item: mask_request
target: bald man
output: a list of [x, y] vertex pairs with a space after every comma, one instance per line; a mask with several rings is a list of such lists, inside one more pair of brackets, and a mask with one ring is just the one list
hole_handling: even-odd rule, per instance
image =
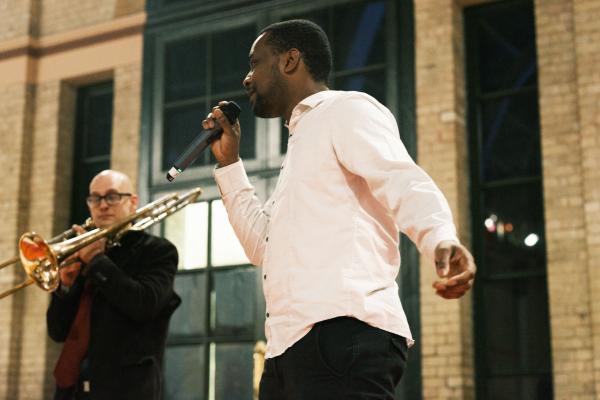
[[[57, 342], [65, 342], [54, 372], [56, 383], [55, 399], [160, 399], [162, 391], [161, 367], [170, 316], [180, 303], [180, 299], [172, 288], [178, 261], [177, 250], [169, 241], [141, 232], [128, 231], [116, 246], [106, 247], [106, 240], [99, 240], [76, 253], [60, 271], [61, 285], [52, 295], [47, 314], [48, 335]], [[118, 171], [104, 170], [92, 179], [86, 201], [96, 227], [105, 228], [123, 219], [136, 210], [138, 201], [129, 177]], [[79, 232], [84, 231], [79, 227], [74, 228]]]

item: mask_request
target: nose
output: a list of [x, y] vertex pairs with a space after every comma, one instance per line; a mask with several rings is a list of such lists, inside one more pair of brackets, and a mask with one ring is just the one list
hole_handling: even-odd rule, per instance
[[243, 86], [247, 89], [249, 89], [251, 83], [252, 77], [252, 71], [249, 71], [243, 80]]

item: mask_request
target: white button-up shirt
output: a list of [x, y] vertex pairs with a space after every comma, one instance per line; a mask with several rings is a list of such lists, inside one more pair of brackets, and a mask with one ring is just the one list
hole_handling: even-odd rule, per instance
[[450, 209], [443, 195], [428, 175], [412, 161], [401, 141], [396, 121], [390, 111], [369, 95], [357, 92], [323, 91], [303, 99], [294, 109], [289, 122], [289, 143], [278, 182], [269, 200], [262, 205], [256, 197], [241, 161], [215, 170], [215, 176], [231, 223], [250, 261], [263, 268], [263, 287], [267, 310], [265, 332], [268, 340], [266, 358], [278, 356], [304, 336], [316, 322], [340, 316], [350, 316], [382, 329], [405, 337], [412, 344], [411, 333], [399, 298], [396, 280], [400, 265], [399, 230], [409, 236], [424, 256], [433, 260], [434, 249], [441, 240], [458, 240]]

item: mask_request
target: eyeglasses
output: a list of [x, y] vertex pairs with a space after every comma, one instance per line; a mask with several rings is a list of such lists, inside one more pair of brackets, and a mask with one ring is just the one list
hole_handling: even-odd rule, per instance
[[95, 195], [89, 195], [86, 199], [86, 203], [91, 207], [98, 207], [103, 199], [106, 201], [107, 205], [112, 206], [116, 205], [120, 203], [123, 197], [129, 197], [133, 195], [130, 193], [126, 193], [112, 192], [103, 196]]

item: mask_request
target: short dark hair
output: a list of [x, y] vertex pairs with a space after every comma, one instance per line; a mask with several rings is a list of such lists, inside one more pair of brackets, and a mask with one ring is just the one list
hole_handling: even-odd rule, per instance
[[310, 73], [314, 80], [320, 82], [327, 82], [332, 66], [332, 56], [329, 41], [326, 34], [321, 27], [311, 21], [299, 19], [295, 19], [272, 24], [263, 29], [260, 33], [269, 33], [266, 43], [272, 47], [277, 53], [281, 53], [293, 48], [297, 48], [300, 52], [304, 61], [307, 66]]

